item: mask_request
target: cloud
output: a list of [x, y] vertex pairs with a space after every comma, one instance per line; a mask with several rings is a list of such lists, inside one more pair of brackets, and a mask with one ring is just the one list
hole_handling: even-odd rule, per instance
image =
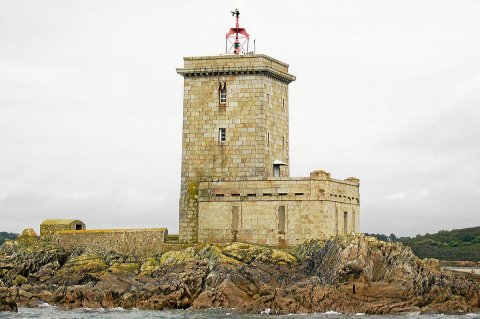
[[[178, 226], [178, 204], [180, 179], [183, 79], [175, 73], [175, 67], [182, 67], [182, 56], [214, 55], [224, 50], [224, 34], [234, 23], [230, 13], [235, 6], [226, 1], [189, 3], [188, 11], [181, 2], [126, 2], [119, 5], [110, 0], [53, 3], [48, 6], [29, 0], [0, 2], [2, 49], [0, 55], [0, 212], [3, 230], [18, 231], [52, 215], [81, 215], [88, 227], [106, 227], [168, 225], [172, 233]], [[478, 186], [480, 182], [480, 107], [478, 52], [480, 48], [478, 2], [440, 2], [434, 7], [421, 2], [369, 1], [341, 6], [330, 2], [307, 1], [305, 6], [290, 1], [277, 5], [274, 1], [240, 2], [241, 22], [256, 41], [257, 53], [265, 53], [286, 62], [297, 79], [289, 88], [290, 124], [290, 159], [292, 176], [306, 176], [314, 169], [323, 168], [340, 178], [357, 175], [362, 181], [361, 230], [401, 235], [478, 224]], [[283, 25], [281, 40], [276, 31]]]
[[399, 192], [401, 193], [389, 194], [384, 196], [383, 198], [387, 200], [402, 200], [406, 198], [407, 196], [407, 194], [403, 192]]
[[458, 99], [464, 99], [472, 97], [477, 98], [478, 98], [478, 93], [480, 90], [480, 74], [476, 74], [463, 80], [459, 83], [456, 86], [456, 95]]

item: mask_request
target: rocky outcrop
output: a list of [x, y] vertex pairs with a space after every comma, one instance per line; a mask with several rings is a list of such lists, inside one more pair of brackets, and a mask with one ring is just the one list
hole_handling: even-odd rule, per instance
[[8, 288], [0, 287], [0, 311], [18, 312], [16, 301], [17, 292], [16, 289], [12, 288]]
[[5, 244], [0, 255], [0, 287], [0, 306], [12, 301], [24, 306], [37, 306], [45, 302], [69, 308], [86, 307], [115, 307], [151, 309], [180, 308], [209, 308], [216, 307], [235, 308], [248, 312], [260, 312], [268, 308], [273, 313], [324, 312], [331, 310], [347, 313], [361, 312], [379, 314], [419, 311], [426, 312], [459, 313], [479, 311], [479, 276], [442, 270], [437, 260], [421, 260], [414, 256], [410, 249], [398, 243], [386, 243], [360, 234], [331, 238], [326, 241], [311, 241], [287, 251], [240, 243], [225, 245], [201, 245], [145, 258], [126, 256], [111, 252], [94, 252], [86, 250], [66, 252], [42, 240], [32, 236]]

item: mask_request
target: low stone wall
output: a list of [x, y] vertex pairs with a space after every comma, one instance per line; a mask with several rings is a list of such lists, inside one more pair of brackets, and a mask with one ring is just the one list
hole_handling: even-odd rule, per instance
[[145, 229], [120, 229], [98, 230], [81, 230], [77, 231], [73, 230], [63, 231], [59, 231], [53, 235], [53, 241], [66, 250], [70, 250], [78, 248], [85, 249], [92, 251], [102, 251], [106, 252], [113, 251], [122, 254], [136, 256], [148, 256], [174, 250], [179, 250], [189, 246], [175, 243], [167, 242], [168, 230], [165, 228], [149, 228]]

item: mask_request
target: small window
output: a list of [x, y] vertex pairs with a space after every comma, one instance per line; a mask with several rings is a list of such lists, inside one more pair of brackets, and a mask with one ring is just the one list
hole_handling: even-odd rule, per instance
[[218, 193], [214, 196], [219, 197], [224, 197], [224, 194], [220, 193]]
[[289, 194], [287, 193], [279, 193], [279, 196], [286, 196]]
[[240, 194], [238, 193], [232, 193], [231, 196], [236, 197], [240, 196]]
[[282, 137], [282, 144], [284, 150], [285, 148], [285, 137]]
[[263, 196], [272, 196], [272, 193], [263, 193]]
[[257, 195], [254, 193], [250, 193], [246, 195], [249, 197], [254, 197]]
[[267, 133], [267, 145], [271, 144], [270, 143], [270, 133]]
[[221, 143], [226, 142], [226, 128], [219, 128], [219, 139]]
[[282, 99], [282, 108], [285, 109], [285, 99]]
[[227, 95], [226, 82], [224, 82], [222, 87], [222, 83], [220, 83], [219, 88], [219, 103], [222, 104], [226, 104]]
[[304, 195], [304, 193], [298, 192], [295, 193], [296, 196], [300, 196]]

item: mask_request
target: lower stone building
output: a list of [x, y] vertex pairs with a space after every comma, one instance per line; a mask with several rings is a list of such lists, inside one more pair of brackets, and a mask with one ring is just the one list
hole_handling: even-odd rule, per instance
[[228, 242], [237, 241], [276, 246], [289, 246], [299, 244], [309, 239], [322, 239], [335, 235], [358, 231], [359, 223], [359, 180], [353, 177], [342, 180], [331, 179], [330, 174], [323, 171], [313, 171], [309, 177], [303, 178], [279, 178], [235, 180], [213, 180], [199, 183], [198, 212], [198, 242]]
[[63, 219], [47, 219], [42, 222], [40, 226], [40, 235], [44, 235], [52, 233], [55, 233], [59, 231], [68, 230], [85, 230], [86, 228], [85, 223], [79, 220]]

